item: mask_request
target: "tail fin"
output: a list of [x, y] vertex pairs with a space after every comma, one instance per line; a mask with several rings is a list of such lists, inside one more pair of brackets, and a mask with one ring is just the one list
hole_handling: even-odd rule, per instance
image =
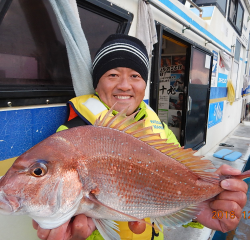
[[243, 180], [247, 178], [250, 178], [250, 170], [248, 170], [246, 171], [241, 174], [237, 176], [231, 176], [234, 178]]
[[238, 179], [243, 180], [249, 178], [250, 178], [250, 170], [248, 170], [244, 172], [239, 175], [221, 175], [220, 177], [220, 181], [222, 181], [226, 179]]

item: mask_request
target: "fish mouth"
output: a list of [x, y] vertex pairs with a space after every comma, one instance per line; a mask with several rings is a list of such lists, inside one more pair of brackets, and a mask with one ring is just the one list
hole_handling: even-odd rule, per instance
[[6, 197], [5, 194], [6, 193], [0, 192], [0, 213], [3, 214], [7, 214], [7, 215], [17, 211], [17, 210], [20, 206], [20, 205], [16, 197]]

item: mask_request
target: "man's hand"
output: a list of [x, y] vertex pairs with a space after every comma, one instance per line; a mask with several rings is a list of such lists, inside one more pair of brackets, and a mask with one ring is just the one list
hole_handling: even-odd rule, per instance
[[[242, 210], [245, 205], [247, 201], [247, 197], [246, 194], [248, 189], [248, 185], [244, 181], [237, 179], [229, 179], [221, 181], [221, 187], [225, 190], [214, 198], [203, 202], [199, 205], [202, 209], [196, 220], [205, 226], [209, 228], [223, 232], [227, 232], [236, 228], [242, 216]], [[240, 175], [241, 171], [233, 168], [228, 165], [223, 165], [215, 171], [220, 175]], [[223, 217], [215, 219], [215, 211], [219, 211], [223, 212]], [[230, 212], [233, 213], [230, 217]]]
[[84, 240], [92, 234], [92, 233], [95, 229], [95, 225], [91, 218], [89, 218], [82, 214], [76, 216], [67, 222], [57, 228], [51, 230], [49, 229], [42, 229], [33, 219], [33, 226], [37, 231], [37, 235], [40, 239], [45, 240]]
[[[43, 229], [33, 220], [32, 222], [33, 226], [37, 231], [37, 235], [40, 239], [45, 240], [84, 240], [89, 237], [96, 228], [94, 223], [91, 218], [89, 218], [82, 214], [76, 216], [62, 225], [57, 228], [51, 230], [49, 229]], [[131, 231], [135, 233], [135, 234], [139, 234], [143, 232], [144, 231], [146, 227], [145, 223], [137, 222], [130, 222]]]

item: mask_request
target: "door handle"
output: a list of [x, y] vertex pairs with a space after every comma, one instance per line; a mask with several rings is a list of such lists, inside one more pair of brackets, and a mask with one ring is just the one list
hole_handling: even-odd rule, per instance
[[189, 114], [191, 114], [192, 104], [192, 99], [189, 95], [188, 100], [188, 107], [187, 105], [188, 109], [187, 110]]

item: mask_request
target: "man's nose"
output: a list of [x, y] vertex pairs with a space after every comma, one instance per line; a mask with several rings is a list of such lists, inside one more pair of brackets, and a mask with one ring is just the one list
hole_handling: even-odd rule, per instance
[[117, 86], [117, 88], [121, 90], [126, 91], [130, 90], [132, 88], [131, 84], [129, 80], [129, 77], [124, 75], [125, 76], [121, 76], [120, 80]]

